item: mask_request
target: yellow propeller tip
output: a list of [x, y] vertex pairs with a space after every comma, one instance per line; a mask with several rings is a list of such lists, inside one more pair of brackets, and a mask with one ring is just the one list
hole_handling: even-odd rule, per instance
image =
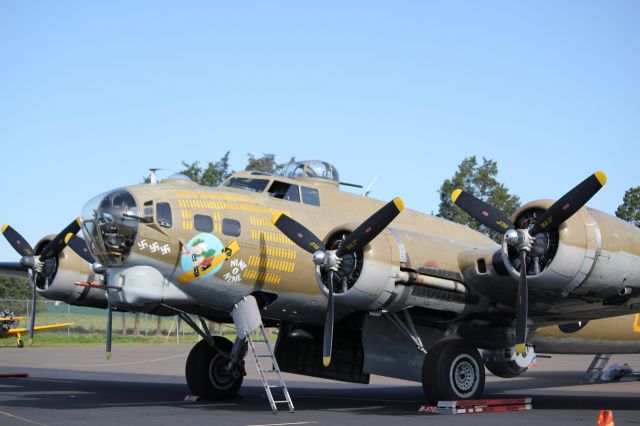
[[595, 176], [601, 185], [603, 186], [606, 184], [607, 180], [607, 178], [606, 174], [602, 171], [597, 171], [595, 174]]
[[329, 366], [331, 361], [331, 357], [330, 356], [328, 357], [323, 357], [323, 363], [324, 367], [328, 367]]
[[77, 216], [76, 221], [77, 224], [80, 228], [82, 224], [81, 223], [81, 218], [79, 217], [78, 218]]
[[110, 360], [111, 358], [111, 352], [107, 352], [105, 358], [107, 359], [105, 360]]
[[64, 240], [65, 244], [68, 244], [69, 240], [73, 237], [73, 233], [69, 233], [65, 236]]
[[516, 344], [515, 349], [517, 354], [524, 354], [525, 350], [525, 344], [523, 343], [518, 343], [520, 344]]
[[462, 192], [462, 190], [460, 189], [456, 189], [452, 192], [451, 197], [451, 199], [454, 204]]
[[9, 225], [8, 224], [4, 224], [2, 227], [2, 233], [4, 233], [6, 229], [7, 229]]
[[273, 215], [271, 220], [274, 225], [279, 219], [282, 215], [284, 213], [280, 212], [278, 212]]
[[402, 212], [404, 208], [404, 202], [401, 197], [397, 197], [393, 199], [393, 201], [394, 203], [399, 212]]

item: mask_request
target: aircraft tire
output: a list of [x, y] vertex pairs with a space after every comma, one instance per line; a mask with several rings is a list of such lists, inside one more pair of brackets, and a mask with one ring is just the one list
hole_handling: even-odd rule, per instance
[[[185, 374], [188, 386], [192, 394], [197, 395], [202, 399], [207, 400], [221, 400], [230, 399], [236, 397], [242, 383], [244, 376], [243, 372], [238, 368], [230, 373], [223, 370], [229, 362], [228, 357], [223, 356], [214, 349], [203, 339], [193, 347], [189, 355], [186, 363]], [[223, 353], [230, 354], [233, 345], [231, 341], [220, 336], [213, 336], [216, 346], [221, 349]]]
[[496, 376], [503, 378], [513, 378], [517, 377], [526, 372], [528, 368], [518, 366], [515, 361], [503, 361], [501, 362], [488, 359], [484, 357], [485, 366], [490, 372]]
[[444, 400], [479, 399], [482, 395], [484, 389], [485, 379], [484, 364], [478, 350], [468, 344], [462, 339], [458, 337], [447, 337], [442, 339], [431, 348], [425, 356], [422, 371], [422, 387], [428, 402], [433, 403]]

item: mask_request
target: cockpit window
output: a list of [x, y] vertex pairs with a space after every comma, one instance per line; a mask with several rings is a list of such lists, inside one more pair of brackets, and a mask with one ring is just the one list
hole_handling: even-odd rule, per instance
[[269, 180], [265, 179], [251, 178], [241, 178], [236, 177], [226, 180], [223, 185], [228, 187], [241, 189], [259, 193], [263, 192], [268, 184]]
[[269, 195], [275, 198], [283, 199], [289, 201], [300, 202], [299, 186], [279, 181], [275, 180], [268, 190]]
[[303, 203], [315, 206], [320, 206], [320, 202], [319, 191], [316, 189], [302, 186], [301, 189]]
[[172, 228], [172, 213], [170, 204], [166, 202], [160, 202], [156, 204], [157, 216], [157, 221], [159, 225], [168, 228]]

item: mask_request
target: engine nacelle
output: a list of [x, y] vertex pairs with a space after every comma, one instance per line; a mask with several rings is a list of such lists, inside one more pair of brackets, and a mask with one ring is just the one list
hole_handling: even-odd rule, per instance
[[[355, 310], [377, 311], [388, 305], [394, 299], [396, 277], [400, 269], [400, 264], [398, 247], [390, 230], [387, 228], [360, 251], [347, 254], [343, 258], [341, 272], [334, 275], [334, 296], [337, 303]], [[327, 249], [336, 249], [344, 236], [354, 230], [357, 225], [349, 224], [335, 229], [329, 233], [325, 241]], [[323, 294], [328, 295], [328, 282], [327, 273], [317, 268], [316, 273], [317, 282]]]
[[[527, 267], [529, 273], [528, 280], [530, 288], [538, 290], [547, 290], [564, 294], [589, 295], [602, 298], [629, 295], [636, 289], [640, 289], [640, 229], [627, 222], [597, 210], [583, 207], [554, 231], [538, 234]], [[552, 200], [540, 200], [526, 204], [515, 213], [512, 219], [517, 228], [523, 228], [532, 223], [538, 215], [552, 204]], [[510, 274], [517, 279], [520, 274], [515, 266], [519, 261], [517, 252], [512, 248], [507, 248], [504, 244], [503, 259]]]
[[162, 304], [173, 306], [179, 306], [185, 303], [196, 303], [164, 277], [161, 272], [151, 266], [135, 266], [128, 268], [111, 268], [108, 279], [108, 295], [111, 303], [114, 307], [124, 310], [148, 313], [154, 311]]
[[[43, 274], [37, 273], [34, 276], [38, 293], [46, 298], [61, 301], [73, 305], [101, 308], [106, 308], [107, 302], [104, 290], [94, 288], [77, 286], [76, 282], [86, 282], [95, 280], [95, 275], [91, 270], [90, 265], [69, 248], [64, 248], [57, 257], [46, 261]], [[35, 247], [35, 253], [39, 254], [56, 235], [50, 235], [40, 240]]]

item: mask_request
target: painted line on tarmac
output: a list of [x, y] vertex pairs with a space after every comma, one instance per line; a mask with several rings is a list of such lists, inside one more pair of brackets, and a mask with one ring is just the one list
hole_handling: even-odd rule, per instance
[[[161, 401], [149, 402], [147, 401], [143, 402], [121, 403], [104, 403], [100, 406], [134, 406], [155, 405], [170, 404], [174, 404], [181, 401], [170, 400], [168, 401]], [[231, 406], [237, 406], [239, 403], [226, 403], [218, 404], [212, 403], [214, 404], [197, 404], [197, 407], [208, 407]], [[186, 405], [188, 406], [193, 403], [188, 402], [184, 402], [186, 403], [182, 405]]]
[[296, 399], [304, 398], [311, 399], [334, 399], [343, 400], [362, 401], [381, 402], [404, 403], [409, 403], [414, 404], [416, 403], [421, 404], [425, 402], [423, 401], [401, 400], [387, 399], [363, 398], [342, 397], [334, 396], [336, 397], [330, 396], [308, 395], [296, 395]]
[[11, 414], [0, 410], [0, 414], [16, 419], [22, 421], [32, 424], [38, 425], [41, 426], [46, 426], [46, 425], [24, 418], [14, 415]]
[[310, 421], [306, 422], [296, 422], [288, 423], [266, 424], [246, 425], [249, 426], [281, 426], [296, 425], [313, 424], [317, 424], [320, 422], [316, 421]]
[[188, 355], [187, 353], [178, 355], [159, 358], [146, 360], [117, 363], [90, 364], [33, 364], [46, 367], [99, 367], [122, 366], [135, 365], [146, 364], [152, 362], [156, 362], [175, 359], [185, 357]]
[[185, 352], [184, 354], [152, 359], [136, 361], [117, 363], [89, 364], [49, 364], [45, 363], [23, 362], [12, 362], [12, 364], [23, 366], [40, 367], [100, 367], [119, 366], [136, 365], [162, 361], [176, 359], [188, 356]]

